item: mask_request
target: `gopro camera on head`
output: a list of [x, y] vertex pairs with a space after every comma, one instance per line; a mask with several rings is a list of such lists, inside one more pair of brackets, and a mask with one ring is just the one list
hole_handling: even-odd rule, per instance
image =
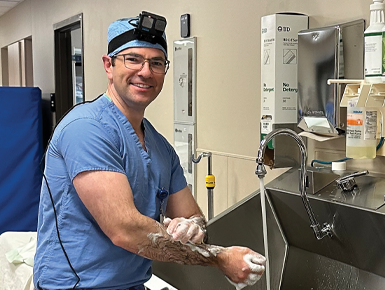
[[110, 41], [108, 45], [108, 55], [124, 44], [133, 40], [139, 40], [148, 42], [153, 44], [157, 44], [161, 45], [167, 54], [167, 45], [166, 41], [163, 37], [167, 22], [165, 18], [161, 16], [157, 15], [144, 11], [136, 18], [129, 20], [129, 24], [136, 27], [117, 36]]
[[135, 30], [135, 34], [139, 37], [137, 38], [143, 40], [153, 43], [157, 43], [160, 37], [163, 39], [163, 34], [165, 30], [167, 22], [165, 18], [161, 16], [157, 15], [145, 11], [141, 11], [143, 12], [139, 15], [138, 26]]

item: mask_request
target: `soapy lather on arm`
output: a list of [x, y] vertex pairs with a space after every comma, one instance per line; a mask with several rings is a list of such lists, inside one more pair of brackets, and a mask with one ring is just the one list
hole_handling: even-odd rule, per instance
[[175, 241], [179, 241], [183, 244], [190, 242], [194, 244], [199, 244], [203, 242], [206, 234], [206, 222], [203, 216], [193, 216], [187, 219], [182, 217], [174, 219], [166, 218], [163, 223], [166, 228], [167, 228], [167, 232]]

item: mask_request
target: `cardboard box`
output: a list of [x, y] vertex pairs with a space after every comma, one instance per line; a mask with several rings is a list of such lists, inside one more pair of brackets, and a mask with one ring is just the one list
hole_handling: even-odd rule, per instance
[[290, 124], [297, 123], [297, 94], [298, 90], [297, 81], [298, 32], [308, 28], [308, 16], [300, 14], [289, 13], [291, 14], [282, 13], [264, 16], [261, 19], [261, 120], [261, 133], [262, 137], [272, 131], [275, 124]]

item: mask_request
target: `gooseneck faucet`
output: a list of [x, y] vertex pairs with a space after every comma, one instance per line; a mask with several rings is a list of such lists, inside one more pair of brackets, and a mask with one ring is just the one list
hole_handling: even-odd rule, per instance
[[296, 142], [299, 147], [301, 153], [300, 176], [299, 188], [302, 200], [310, 220], [310, 227], [312, 228], [317, 239], [320, 240], [327, 235], [327, 236], [332, 237], [332, 232], [330, 224], [326, 223], [325, 222], [322, 228], [317, 221], [313, 211], [310, 205], [306, 192], [306, 167], [307, 153], [305, 145], [302, 139], [295, 131], [289, 129], [283, 128], [279, 128], [281, 129], [276, 129], [266, 135], [265, 139], [261, 141], [258, 151], [258, 156], [256, 160], [257, 166], [255, 173], [259, 178], [263, 178], [267, 172], [264, 166], [263, 162], [265, 150], [267, 145], [275, 136], [280, 135], [286, 135], [292, 137]]

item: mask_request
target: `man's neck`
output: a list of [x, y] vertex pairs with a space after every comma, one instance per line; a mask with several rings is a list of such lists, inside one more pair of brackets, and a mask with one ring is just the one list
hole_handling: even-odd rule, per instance
[[111, 87], [109, 87], [106, 93], [106, 94], [118, 108], [125, 116], [130, 123], [134, 130], [138, 136], [143, 136], [142, 123], [144, 116], [144, 110], [140, 111], [132, 109], [119, 98], [116, 94]]

